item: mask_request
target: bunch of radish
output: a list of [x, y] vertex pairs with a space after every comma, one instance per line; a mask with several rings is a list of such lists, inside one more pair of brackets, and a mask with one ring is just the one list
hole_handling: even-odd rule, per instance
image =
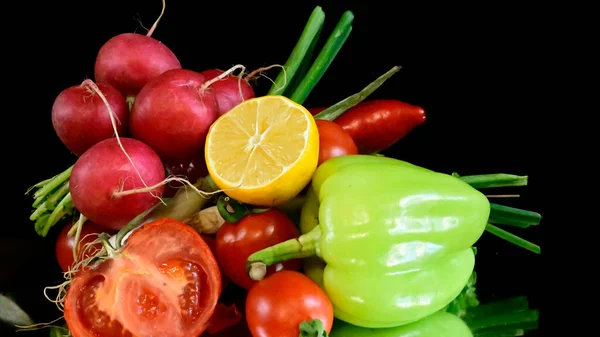
[[[241, 102], [255, 96], [252, 86], [245, 80], [231, 73], [243, 66], [236, 66], [227, 71], [212, 69], [201, 72], [183, 68], [174, 52], [161, 42], [151, 36], [162, 14], [147, 34], [125, 33], [112, 37], [100, 48], [95, 61], [94, 78], [65, 89], [57, 96], [52, 108], [52, 123], [57, 135], [65, 146], [78, 157], [73, 167], [69, 180], [70, 195], [74, 207], [86, 218], [107, 229], [120, 229], [136, 216], [158, 202], [164, 194], [174, 194], [175, 188], [165, 188], [164, 181], [168, 175], [182, 174], [184, 179], [195, 178], [206, 171], [202, 153], [208, 129], [217, 118]], [[144, 189], [145, 193], [126, 193], [137, 189]]]

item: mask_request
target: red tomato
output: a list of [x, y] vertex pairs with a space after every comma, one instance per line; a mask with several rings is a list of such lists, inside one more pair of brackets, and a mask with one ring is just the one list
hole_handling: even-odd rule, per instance
[[[66, 272], [75, 265], [73, 253], [73, 248], [75, 244], [75, 235], [71, 236], [67, 235], [72, 226], [72, 223], [67, 223], [58, 236], [56, 242], [55, 250], [57, 260], [62, 270]], [[82, 227], [79, 244], [78, 245], [78, 261], [80, 261], [87, 257], [92, 256], [102, 248], [102, 244], [99, 242], [86, 249], [86, 244], [92, 242], [98, 238], [98, 236], [89, 234], [99, 234], [105, 232], [112, 233], [88, 220]]]
[[317, 120], [316, 122], [319, 133], [319, 158], [318, 165], [331, 158], [346, 155], [358, 154], [358, 148], [350, 135], [340, 126], [334, 122], [323, 120]]
[[296, 337], [300, 335], [299, 324], [304, 321], [320, 320], [325, 330], [330, 333], [333, 322], [333, 305], [323, 290], [313, 281], [303, 274], [295, 271], [281, 271], [265, 278], [249, 290], [247, 297], [245, 311], [248, 325], [253, 337]]
[[69, 286], [65, 299], [64, 317], [73, 337], [154, 336], [185, 337], [197, 337], [205, 330], [214, 311], [221, 289], [219, 269], [210, 249], [198, 233], [186, 224], [172, 219], [163, 218], [146, 224], [131, 234], [121, 252], [98, 265], [84, 271], [77, 275]]
[[[230, 280], [242, 288], [249, 289], [257, 282], [249, 278], [246, 271], [246, 261], [251, 254], [273, 245], [300, 236], [299, 232], [296, 226], [285, 213], [275, 209], [271, 209], [265, 212], [247, 215], [236, 223], [225, 223], [216, 234], [216, 255], [222, 269]], [[267, 275], [282, 270], [300, 270], [303, 260], [296, 259], [273, 265], [268, 268]]]

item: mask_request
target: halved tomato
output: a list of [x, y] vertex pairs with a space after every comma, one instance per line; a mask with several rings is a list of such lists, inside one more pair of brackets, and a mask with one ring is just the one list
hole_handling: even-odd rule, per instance
[[131, 234], [121, 252], [98, 265], [82, 272], [75, 277], [69, 287], [65, 300], [64, 316], [73, 337], [113, 337], [120, 336], [143, 337], [197, 337], [206, 329], [215, 309], [221, 290], [221, 277], [217, 263], [210, 249], [198, 233], [186, 224], [172, 219], [163, 218], [146, 224]]

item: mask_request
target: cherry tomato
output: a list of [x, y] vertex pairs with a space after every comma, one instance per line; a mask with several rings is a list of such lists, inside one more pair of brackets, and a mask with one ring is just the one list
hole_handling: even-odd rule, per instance
[[[69, 237], [68, 233], [72, 226], [72, 223], [67, 223], [58, 236], [56, 241], [55, 250], [57, 260], [62, 270], [66, 272], [75, 265], [73, 253], [73, 248], [75, 244], [75, 235]], [[78, 246], [78, 262], [97, 253], [102, 248], [102, 244], [99, 242], [86, 249], [86, 244], [95, 241], [99, 236], [90, 234], [99, 234], [104, 232], [113, 233], [89, 221], [88, 221], [83, 224], [80, 235], [80, 240]]]
[[197, 337], [207, 328], [210, 318], [214, 312], [221, 289], [219, 269], [210, 249], [198, 233], [186, 224], [172, 219], [163, 218], [144, 225], [131, 234], [121, 251], [115, 256], [104, 260], [98, 265], [83, 271], [73, 278], [65, 298], [64, 317], [73, 337], [107, 337], [120, 336], [125, 337], [158, 336], [181, 337]]
[[318, 165], [319, 165], [329, 159], [340, 156], [358, 154], [358, 149], [355, 143], [349, 134], [340, 126], [334, 122], [323, 120], [317, 120], [316, 122], [319, 133], [319, 158]]
[[[296, 226], [285, 213], [274, 209], [259, 213], [249, 214], [236, 223], [226, 223], [218, 230], [216, 238], [216, 252], [217, 258], [223, 271], [232, 282], [245, 289], [250, 289], [256, 282], [248, 277], [246, 270], [246, 260], [253, 253], [273, 245], [299, 236], [299, 232]], [[270, 266], [267, 271], [267, 275], [282, 270], [300, 270], [303, 260], [295, 259]]]
[[282, 271], [266, 277], [249, 290], [246, 301], [245, 311], [248, 325], [253, 337], [296, 337], [300, 335], [299, 324], [304, 321], [320, 320], [328, 334], [333, 324], [333, 305], [323, 290], [313, 281], [302, 273], [294, 271]]
[[[200, 153], [199, 155], [190, 160], [187, 160], [175, 162], [165, 162], [165, 168], [167, 177], [175, 176], [180, 178], [184, 178], [193, 184], [201, 177], [205, 177], [208, 173], [204, 157], [204, 153]], [[163, 194], [166, 197], [171, 197], [175, 195], [179, 187], [183, 186], [183, 184], [176, 181], [172, 181], [166, 185]]]
[[[205, 234], [201, 235], [204, 240], [209, 247], [214, 257], [215, 255], [216, 257], [216, 241], [215, 237], [208, 235], [203, 235]], [[229, 281], [227, 277], [223, 272], [221, 268], [220, 267], [222, 289], [224, 289], [227, 285]]]

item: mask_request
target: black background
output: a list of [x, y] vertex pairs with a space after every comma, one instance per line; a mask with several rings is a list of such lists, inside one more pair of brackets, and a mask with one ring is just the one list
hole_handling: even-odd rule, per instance
[[[545, 215], [550, 211], [545, 198], [546, 179], [540, 162], [546, 141], [534, 123], [545, 115], [533, 93], [539, 78], [539, 49], [547, 42], [546, 27], [539, 19], [539, 9], [499, 5], [471, 6], [462, 5], [418, 6], [384, 1], [338, 2], [333, 1], [217, 2], [168, 0], [166, 12], [153, 36], [171, 48], [185, 68], [200, 71], [210, 68], [226, 69], [240, 63], [251, 69], [285, 62], [314, 6], [321, 5], [326, 13], [324, 37], [331, 31], [344, 10], [351, 9], [355, 15], [352, 34], [326, 74], [305, 103], [307, 107], [332, 104], [359, 90], [395, 64], [403, 68], [369, 98], [393, 98], [424, 107], [428, 120], [385, 154], [442, 172], [467, 174], [506, 173], [529, 175], [529, 186], [518, 190], [522, 197], [505, 204], [537, 211], [545, 216], [541, 226], [513, 232], [542, 245], [543, 252], [553, 220]], [[49, 321], [60, 313], [42, 297], [42, 287], [61, 281], [52, 246], [60, 228], [54, 228], [46, 239], [37, 237], [28, 219], [32, 199], [23, 194], [28, 187], [63, 170], [76, 160], [60, 142], [52, 129], [50, 111], [54, 98], [60, 91], [93, 76], [94, 61], [98, 48], [112, 36], [125, 32], [146, 32], [134, 18], [139, 17], [146, 27], [150, 27], [160, 12], [160, 1], [106, 1], [79, 1], [41, 2], [34, 6], [23, 3], [14, 13], [22, 18], [7, 34], [8, 53], [3, 74], [7, 85], [14, 85], [18, 92], [3, 93], [17, 98], [13, 106], [3, 103], [3, 110], [9, 118], [3, 136], [8, 159], [3, 165], [9, 179], [9, 220], [1, 229], [0, 292], [9, 292], [36, 321]], [[486, 233], [480, 240], [477, 260], [478, 292], [483, 301], [521, 295], [528, 295], [532, 305], [541, 309], [541, 331], [526, 336], [540, 336], [550, 329], [549, 307], [544, 305], [544, 254], [539, 256], [506, 243]], [[271, 84], [264, 79], [256, 88], [258, 96], [266, 93]]]

